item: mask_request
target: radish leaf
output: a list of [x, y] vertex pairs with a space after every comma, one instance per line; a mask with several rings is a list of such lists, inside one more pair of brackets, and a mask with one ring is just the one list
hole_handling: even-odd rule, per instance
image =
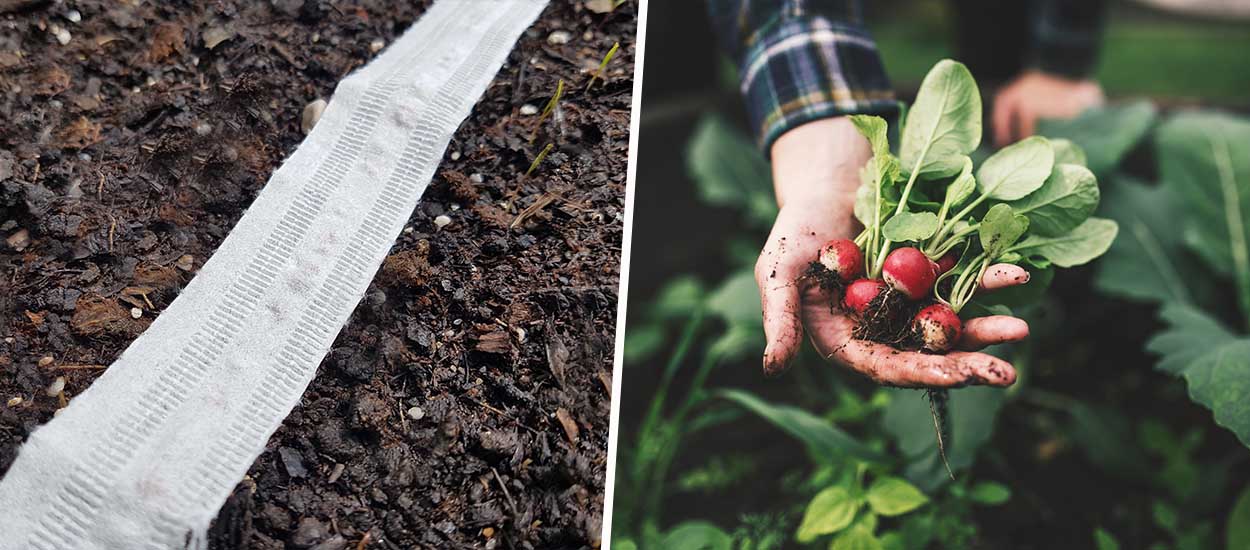
[[1008, 201], [1022, 198], [1038, 189], [1051, 173], [1054, 162], [1054, 151], [1046, 138], [1034, 136], [1003, 148], [982, 163], [976, 174], [977, 183], [982, 193], [992, 199]]
[[972, 173], [972, 163], [971, 159], [965, 157], [964, 166], [960, 174], [950, 185], [947, 189], [945, 201], [947, 208], [956, 208], [969, 198], [976, 189], [976, 180]]
[[1045, 236], [1056, 236], [1066, 234], [1086, 220], [1094, 211], [1099, 203], [1100, 193], [1094, 174], [1082, 166], [1070, 164], [1059, 164], [1054, 167], [1050, 176], [1039, 189], [1019, 200], [1009, 203], [1015, 211], [1028, 217], [1030, 221], [1029, 227], [1033, 233]]
[[1105, 253], [1117, 235], [1118, 225], [1114, 221], [1102, 218], [1091, 217], [1068, 234], [1057, 237], [1031, 236], [1010, 249], [1026, 256], [1037, 255], [1044, 257], [1055, 265], [1066, 268], [1084, 264]]
[[886, 238], [894, 242], [920, 241], [931, 237], [937, 229], [938, 219], [936, 215], [931, 212], [904, 212], [889, 219], [882, 227], [882, 231]]
[[979, 234], [981, 245], [990, 261], [997, 259], [1023, 235], [1030, 225], [1027, 217], [1014, 213], [1011, 207], [1005, 204], [995, 204], [986, 214], [980, 225]]
[[888, 138], [888, 122], [880, 116], [862, 115], [853, 115], [849, 117], [856, 128], [870, 143], [874, 156], [879, 157], [891, 156]]
[[1086, 153], [1080, 147], [1070, 140], [1062, 138], [1052, 138], [1050, 141], [1054, 154], [1054, 160], [1055, 164], [1075, 164], [1088, 167]]
[[910, 175], [947, 176], [957, 173], [963, 166], [963, 157], [971, 153], [980, 142], [982, 129], [982, 106], [978, 88], [967, 68], [958, 62], [943, 59], [929, 71], [922, 83], [916, 99], [909, 112], [906, 125], [903, 130], [899, 157], [903, 167]]

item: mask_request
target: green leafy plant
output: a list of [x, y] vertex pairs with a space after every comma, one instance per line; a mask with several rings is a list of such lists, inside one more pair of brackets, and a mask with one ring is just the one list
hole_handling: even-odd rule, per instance
[[[864, 169], [854, 212], [865, 228], [852, 243], [840, 240], [827, 244], [813, 269], [822, 283], [834, 289], [833, 302], [858, 319], [855, 336], [904, 348], [943, 353], [951, 349], [962, 332], [961, 311], [970, 304], [989, 266], [999, 263], [1023, 264], [1041, 271], [1084, 264], [1105, 253], [1118, 232], [1117, 222], [1092, 216], [1101, 196], [1096, 178], [1082, 163], [1086, 155], [1072, 143], [1033, 136], [997, 151], [975, 168], [971, 156], [981, 142], [981, 99], [974, 79], [962, 64], [945, 59], [934, 66], [924, 80], [902, 130], [898, 156], [891, 153], [886, 120], [876, 116], [854, 115], [851, 120], [872, 146], [873, 156]], [[939, 455], [947, 466], [943, 427], [948, 393], [935, 390], [929, 394]], [[850, 284], [844, 298], [836, 291]]]
[[[1234, 432], [1243, 444], [1250, 445], [1250, 276], [1250, 121], [1216, 113], [1188, 112], [1173, 115], [1156, 128], [1153, 141], [1158, 164], [1159, 184], [1150, 184], [1117, 174], [1107, 213], [1126, 226], [1126, 238], [1117, 241], [1095, 277], [1097, 286], [1110, 294], [1162, 304], [1159, 314], [1167, 327], [1150, 341], [1147, 348], [1161, 356], [1157, 369], [1187, 380], [1190, 398], [1212, 410], [1216, 423]], [[1138, 130], [1138, 139], [1152, 127], [1140, 121], [1147, 108], [1139, 107], [1119, 114], [1127, 129], [1109, 133], [1125, 135]], [[1064, 128], [1078, 142], [1094, 139], [1078, 131]], [[1120, 158], [1108, 155], [1108, 170], [1114, 169]], [[1224, 291], [1234, 299], [1218, 299]]]

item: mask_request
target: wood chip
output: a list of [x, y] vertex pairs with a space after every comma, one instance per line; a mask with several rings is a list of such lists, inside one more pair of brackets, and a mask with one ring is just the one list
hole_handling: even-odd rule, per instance
[[548, 322], [546, 328], [547, 335], [546, 352], [549, 367], [559, 383], [563, 387], [565, 384], [565, 367], [570, 356], [570, 352], [555, 328], [554, 323]]
[[479, 351], [487, 353], [506, 354], [511, 351], [511, 343], [509, 335], [505, 330], [496, 330], [479, 335], [475, 349]]
[[556, 416], [563, 428], [571, 444], [576, 445], [578, 441], [580, 431], [576, 422], [568, 411], [565, 408], [561, 407], [556, 410]]

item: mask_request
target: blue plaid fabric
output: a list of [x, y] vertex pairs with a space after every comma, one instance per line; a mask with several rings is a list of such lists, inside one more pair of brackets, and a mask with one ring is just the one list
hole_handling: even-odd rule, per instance
[[[863, 24], [861, 3], [856, 0], [707, 0], [712, 23], [724, 50], [737, 65], [746, 109], [757, 140], [766, 153], [775, 139], [791, 128], [817, 119], [850, 114], [876, 114], [889, 118], [897, 115], [899, 109], [875, 42]], [[1031, 16], [1029, 27], [1029, 51], [1020, 53], [1027, 64], [1044, 71], [1071, 77], [1085, 77], [1093, 70], [1105, 16], [1105, 0], [1031, 0], [1028, 5]]]
[[862, 25], [859, 3], [851, 0], [788, 0], [784, 1], [728, 0], [709, 0], [710, 13], [723, 47], [738, 65], [741, 89], [750, 121], [760, 145], [767, 151], [775, 139], [790, 128], [818, 119], [848, 114], [872, 113], [887, 116], [897, 114], [898, 106], [874, 41]]

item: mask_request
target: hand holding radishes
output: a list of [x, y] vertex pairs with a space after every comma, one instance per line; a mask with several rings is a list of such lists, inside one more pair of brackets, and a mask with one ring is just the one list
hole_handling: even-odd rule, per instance
[[[975, 82], [962, 64], [947, 60], [939, 62], [926, 77], [903, 127], [898, 156], [891, 152], [884, 118], [858, 115], [849, 118], [871, 145], [873, 156], [864, 165], [853, 213], [865, 228], [850, 242], [840, 238], [824, 245], [808, 272], [829, 296], [828, 309], [845, 311], [853, 320], [851, 350], [868, 341], [887, 348], [886, 357], [913, 352], [949, 360], [959, 353], [948, 353], [963, 341], [986, 345], [997, 340], [981, 335], [987, 323], [998, 326], [1009, 321], [991, 318], [964, 323], [959, 316], [990, 273], [1014, 277], [1017, 284], [1029, 279], [1019, 262], [1044, 270], [1086, 263], [1105, 252], [1118, 232], [1114, 221], [1091, 218], [1100, 194], [1093, 174], [1080, 164], [1083, 154], [1069, 143], [1030, 137], [1004, 148], [985, 160], [975, 172], [971, 156], [981, 140], [981, 102]], [[979, 381], [1009, 385], [1015, 378], [1008, 364], [991, 362], [983, 365], [983, 374], [960, 373], [955, 378], [934, 378], [928, 393], [941, 457], [946, 464], [944, 438], [946, 391], [933, 389]], [[1027, 333], [1026, 326], [999, 335], [1010, 341]], [[878, 367], [866, 371], [874, 380], [883, 380]], [[924, 380], [912, 374], [910, 381]]]
[[[958, 352], [942, 355], [901, 352], [879, 343], [852, 339], [853, 320], [838, 309], [830, 308], [832, 290], [810, 283], [814, 279], [803, 277], [813, 259], [819, 257], [822, 247], [831, 239], [853, 237], [858, 228], [852, 213], [859, 170], [872, 155], [867, 143], [846, 117], [809, 122], [786, 133], [772, 146], [771, 157], [780, 212], [756, 266], [756, 278], [761, 291], [767, 346], [764, 359], [764, 370], [772, 375], [784, 370], [801, 345], [804, 328], [821, 356], [838, 360], [852, 369], [883, 384], [907, 387], [953, 387], [979, 383], [1007, 385], [1014, 381], [1014, 371], [1008, 363], [985, 354]], [[994, 316], [968, 322], [958, 348], [971, 351], [995, 343], [1020, 339], [1027, 335], [1027, 326], [1020, 320], [1005, 316]], [[1011, 266], [1016, 272], [1001, 272], [992, 268], [983, 278], [986, 288], [998, 288], [1021, 283], [1027, 278], [1022, 269]]]
[[[854, 212], [864, 228], [852, 242], [841, 238], [826, 244], [808, 272], [834, 295], [828, 305], [854, 316], [853, 336], [899, 349], [941, 354], [955, 348], [968, 331], [959, 315], [972, 301], [990, 271], [1025, 283], [1029, 277], [1019, 263], [1046, 270], [1053, 266], [1068, 267], [1088, 262], [1106, 251], [1118, 229], [1113, 221], [1090, 217], [1098, 202], [1099, 190], [1093, 174], [1080, 163], [1083, 155], [1070, 143], [1033, 136], [997, 151], [976, 169], [970, 156], [981, 140], [981, 104], [976, 85], [964, 65], [944, 59], [927, 74], [902, 131], [898, 156], [891, 152], [884, 118], [856, 115], [849, 119], [869, 142], [874, 155], [863, 166]], [[977, 334], [972, 338], [978, 343], [991, 342]]]

